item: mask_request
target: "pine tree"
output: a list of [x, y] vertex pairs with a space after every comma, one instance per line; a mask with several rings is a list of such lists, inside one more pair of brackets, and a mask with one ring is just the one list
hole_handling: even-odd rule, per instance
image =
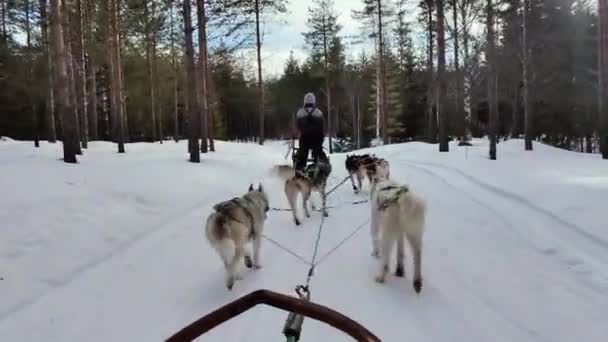
[[598, 95], [599, 115], [599, 123], [600, 147], [603, 159], [608, 159], [608, 104], [606, 99], [608, 99], [608, 5], [605, 0], [598, 0], [598, 27], [599, 47], [598, 45], [599, 59]]
[[487, 38], [486, 45], [487, 81], [488, 94], [489, 118], [489, 126], [490, 148], [489, 153], [490, 159], [495, 160], [497, 152], [496, 149], [497, 140], [496, 131], [498, 117], [496, 99], [496, 64], [495, 43], [494, 20], [494, 6], [492, 0], [486, 0], [486, 22]]
[[54, 69], [55, 75], [54, 79], [57, 83], [56, 89], [58, 90], [57, 97], [57, 112], [61, 115], [64, 162], [69, 163], [77, 163], [76, 155], [78, 148], [78, 141], [76, 135], [75, 111], [73, 98], [70, 96], [68, 75], [67, 68], [67, 61], [68, 56], [64, 45], [63, 28], [63, 15], [59, 0], [50, 0], [52, 48]]
[[437, 101], [438, 99], [439, 141], [439, 152], [449, 152], [449, 147], [447, 135], [447, 104], [446, 100], [447, 94], [445, 64], [446, 64], [445, 39], [445, 27], [444, 4], [443, 0], [436, 0], [437, 20], [437, 29], [438, 67], [437, 72], [438, 86]]
[[191, 6], [191, 0], [183, 0], [183, 11], [185, 42], [185, 68], [187, 76], [188, 99], [189, 119], [188, 125], [189, 129], [189, 144], [190, 162], [196, 163], [200, 163], [200, 152], [198, 143], [200, 136], [200, 116], [199, 112], [200, 108], [196, 94], [197, 87], [197, 72], [194, 60], [194, 50], [192, 36], [194, 30], [192, 25]]
[[329, 153], [333, 153], [332, 138], [335, 131], [333, 125], [331, 99], [331, 90], [330, 51], [335, 48], [335, 45], [341, 43], [337, 36], [342, 27], [337, 22], [337, 17], [333, 7], [334, 5], [332, 0], [313, 0], [313, 7], [309, 7], [309, 16], [307, 20], [309, 31], [304, 34], [305, 41], [311, 48], [313, 60], [320, 60], [323, 65], [325, 84], [325, 91], [327, 119], [327, 131], [329, 139]]

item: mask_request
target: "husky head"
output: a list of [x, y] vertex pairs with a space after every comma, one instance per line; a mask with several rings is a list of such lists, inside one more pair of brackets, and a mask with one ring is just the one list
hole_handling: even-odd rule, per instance
[[263, 186], [260, 182], [256, 190], [253, 185], [251, 183], [248, 192], [245, 196], [247, 196], [266, 213], [270, 210], [268, 197]]
[[358, 163], [359, 157], [358, 155], [349, 155], [347, 154], [345, 162], [345, 167], [347, 171], [351, 172], [351, 173], [356, 171], [358, 167]]

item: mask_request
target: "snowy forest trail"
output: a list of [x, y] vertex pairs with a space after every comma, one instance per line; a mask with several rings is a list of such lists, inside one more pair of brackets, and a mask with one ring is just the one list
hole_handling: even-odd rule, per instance
[[[608, 296], [606, 256], [601, 242], [596, 244], [561, 219], [485, 186], [475, 176], [451, 170], [429, 149], [412, 148], [407, 144], [369, 150], [390, 161], [392, 178], [408, 184], [428, 201], [429, 215], [423, 250], [423, 291], [417, 296], [411, 286], [411, 258], [407, 250], [405, 280], [391, 276], [383, 286], [372, 280], [378, 270], [377, 260], [371, 257], [371, 242], [367, 225], [318, 266], [311, 283], [312, 300], [347, 314], [387, 341], [570, 341], [578, 339], [601, 341], [608, 333], [604, 320]], [[59, 260], [52, 255], [65, 253], [70, 245], [92, 243], [80, 236], [85, 228], [95, 230], [97, 226], [80, 226], [49, 238], [39, 254], [20, 250], [23, 255], [12, 259], [0, 257], [1, 265], [9, 265], [6, 279], [16, 286], [10, 287], [2, 280], [0, 287], [26, 301], [20, 307], [0, 299], [0, 340], [41, 341], [160, 341], [202, 315], [260, 287], [292, 295], [295, 286], [304, 282], [309, 266], [267, 241], [262, 241], [261, 271], [245, 271], [232, 292], [225, 290], [223, 266], [203, 236], [203, 223], [213, 203], [242, 194], [251, 182], [262, 181], [270, 195], [271, 207], [287, 208], [282, 183], [268, 174], [273, 164], [284, 163], [284, 146], [274, 142], [263, 148], [249, 144], [220, 143], [221, 152], [206, 155], [199, 168], [171, 156], [182, 144], [172, 147], [142, 146], [128, 163], [132, 169], [126, 176], [119, 171], [127, 166], [112, 160], [118, 157], [98, 152], [104, 159], [107, 174], [124, 176], [110, 190], [90, 179], [87, 186], [96, 189], [89, 199], [110, 197], [119, 189], [130, 200], [119, 204], [130, 207], [144, 199], [144, 211], [120, 212], [93, 212], [83, 203], [84, 214], [97, 214], [81, 223], [85, 225], [119, 213], [111, 228], [129, 232], [105, 248], [84, 245], [79, 248], [82, 263], [72, 259], [72, 251]], [[354, 195], [349, 181], [329, 196], [330, 215], [326, 220], [319, 247], [319, 256], [323, 256], [369, 218], [368, 204], [348, 205], [351, 201], [366, 200], [369, 187], [366, 182], [363, 193]], [[200, 341], [282, 341], [281, 330], [287, 313], [261, 305], [204, 335]], [[270, 212], [264, 234], [310, 261], [321, 213], [315, 212], [298, 227], [294, 226], [290, 212]], [[304, 325], [302, 341], [350, 341], [346, 335], [310, 318]], [[17, 286], [30, 287], [38, 278], [28, 273], [43, 272], [48, 261], [62, 262], [61, 275], [45, 274], [54, 284], [21, 292]], [[345, 177], [343, 154], [332, 155], [333, 174], [331, 186]], [[10, 241], [20, 241], [21, 235], [7, 230]], [[164, 215], [148, 213], [159, 206]], [[80, 185], [72, 175], [64, 180]], [[18, 222], [7, 210], [4, 217]], [[129, 226], [133, 224], [144, 225], [145, 230]], [[23, 201], [14, 206], [25, 210]], [[43, 234], [33, 228], [30, 234]], [[79, 166], [87, 168], [88, 159]], [[45, 163], [41, 160], [22, 163]]]

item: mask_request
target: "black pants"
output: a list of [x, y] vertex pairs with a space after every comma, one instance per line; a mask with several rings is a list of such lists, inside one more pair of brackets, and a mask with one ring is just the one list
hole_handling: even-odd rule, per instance
[[309, 154], [312, 151], [313, 160], [317, 161], [317, 160], [323, 156], [322, 140], [316, 139], [314, 141], [310, 141], [313, 139], [300, 139], [299, 144], [299, 148], [298, 152], [296, 156], [296, 164], [295, 166], [296, 170], [303, 170], [306, 166]]

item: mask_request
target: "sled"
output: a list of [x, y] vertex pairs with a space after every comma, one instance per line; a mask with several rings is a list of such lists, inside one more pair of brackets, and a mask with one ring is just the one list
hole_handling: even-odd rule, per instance
[[336, 311], [324, 306], [290, 296], [281, 294], [268, 290], [257, 290], [234, 301], [206, 315], [182, 329], [166, 340], [166, 342], [178, 342], [193, 341], [214, 328], [245, 312], [259, 304], [265, 304], [276, 308], [306, 316], [323, 322], [349, 335], [357, 341], [368, 342], [377, 342], [382, 341], [367, 329], [352, 319]]

